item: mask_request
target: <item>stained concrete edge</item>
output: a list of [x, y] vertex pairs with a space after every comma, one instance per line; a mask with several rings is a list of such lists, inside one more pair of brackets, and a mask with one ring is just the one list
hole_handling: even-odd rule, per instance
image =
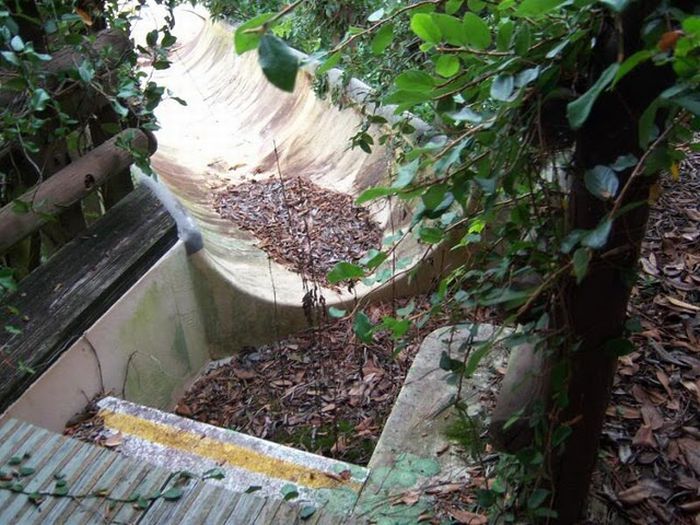
[[[440, 368], [440, 361], [443, 351], [453, 359], [462, 360], [467, 350], [463, 345], [471, 335], [473, 325], [456, 325], [438, 329], [427, 336], [421, 345], [370, 460], [369, 465], [371, 469], [393, 465], [403, 455], [409, 454], [418, 457], [436, 459], [441, 468], [439, 477], [455, 481], [464, 476], [466, 467], [465, 456], [446, 436], [446, 431], [457, 417], [454, 405], [458, 390], [458, 383], [447, 381], [451, 373]], [[484, 356], [472, 377], [464, 380], [462, 387], [461, 400], [467, 404], [474, 413], [483, 412], [478, 397], [494, 380], [497, 368], [505, 365], [507, 357], [503, 348], [497, 344]], [[487, 324], [475, 325], [472, 346], [483, 342], [496, 335], [499, 339], [509, 334], [510, 330]]]
[[98, 403], [108, 435], [116, 436], [117, 450], [126, 456], [133, 457], [174, 470], [186, 470], [202, 476], [213, 469], [221, 469], [224, 478], [209, 480], [235, 492], [246, 492], [254, 489], [259, 495], [281, 499], [288, 484], [299, 494], [295, 500], [326, 504], [330, 501], [342, 499], [352, 500], [370, 474], [365, 468], [313, 454], [227, 429], [217, 427], [108, 396]]

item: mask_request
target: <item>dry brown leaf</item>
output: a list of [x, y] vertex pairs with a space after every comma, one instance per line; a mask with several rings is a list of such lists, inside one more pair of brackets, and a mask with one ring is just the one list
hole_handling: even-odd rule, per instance
[[672, 296], [666, 296], [667, 300], [672, 304], [677, 307], [691, 312], [696, 312], [700, 311], [700, 307], [696, 305], [688, 303], [682, 300], [676, 298]]
[[650, 426], [652, 430], [656, 430], [660, 429], [664, 425], [664, 421], [663, 417], [657, 408], [652, 405], [648, 404], [642, 406], [641, 411], [642, 417], [646, 425]]
[[656, 369], [656, 376], [659, 381], [662, 385], [664, 389], [667, 393], [669, 397], [673, 397], [673, 394], [670, 388], [670, 384], [669, 379], [666, 373], [660, 369]]
[[656, 482], [649, 479], [644, 479], [633, 486], [618, 493], [617, 496], [620, 501], [626, 505], [636, 505], [653, 496], [663, 497], [663, 494], [667, 493], [666, 489]]
[[682, 438], [678, 440], [679, 449], [683, 452], [688, 465], [695, 471], [696, 475], [700, 476], [700, 441], [692, 438]]
[[402, 504], [408, 506], [412, 506], [416, 504], [420, 499], [421, 494], [417, 491], [409, 491], [404, 493], [397, 498], [393, 505], [397, 505]]
[[242, 380], [249, 380], [258, 376], [254, 371], [234, 367], [232, 370], [235, 376]]
[[640, 446], [653, 448], [656, 447], [656, 442], [653, 435], [653, 431], [651, 427], [646, 424], [642, 424], [639, 428], [632, 440], [632, 444], [636, 446]]
[[78, 15], [86, 26], [93, 26], [93, 20], [89, 13], [88, 13], [84, 10], [76, 6], [75, 10]]
[[454, 508], [448, 510], [449, 514], [456, 520], [461, 524], [470, 525], [486, 525], [488, 522], [488, 518], [483, 515], [459, 509]]
[[108, 448], [114, 448], [120, 446], [124, 441], [124, 435], [120, 432], [115, 433], [109, 436], [104, 440], [103, 445]]
[[666, 52], [672, 50], [675, 46], [678, 40], [684, 35], [683, 31], [679, 30], [674, 30], [663, 33], [658, 43], [658, 47], [661, 51]]

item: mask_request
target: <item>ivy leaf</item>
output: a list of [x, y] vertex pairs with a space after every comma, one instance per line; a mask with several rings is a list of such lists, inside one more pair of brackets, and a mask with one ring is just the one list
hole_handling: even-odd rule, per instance
[[619, 156], [615, 161], [610, 167], [616, 172], [620, 172], [637, 165], [638, 161], [637, 156], [630, 154], [627, 155]]
[[328, 272], [327, 277], [329, 283], [334, 284], [342, 281], [360, 278], [364, 277], [364, 271], [360, 266], [346, 262], [339, 262]]
[[585, 172], [584, 177], [584, 182], [586, 187], [590, 193], [602, 200], [608, 200], [615, 197], [619, 188], [619, 180], [615, 172], [610, 167], [599, 165]]
[[234, 44], [236, 52], [240, 55], [246, 52], [257, 48], [260, 42], [262, 34], [262, 31], [256, 31], [248, 32], [253, 29], [258, 28], [275, 15], [275, 13], [264, 13], [255, 17], [240, 25], [236, 30], [234, 36]]
[[19, 52], [23, 51], [25, 46], [24, 43], [19, 35], [15, 35], [10, 41], [10, 45], [13, 50], [17, 52]]
[[328, 310], [329, 315], [333, 318], [341, 318], [345, 316], [346, 312], [346, 310], [341, 309], [331, 306]]
[[589, 231], [581, 240], [581, 245], [594, 249], [602, 248], [607, 242], [612, 226], [612, 221], [609, 219], [605, 219], [593, 230]]
[[33, 92], [31, 100], [31, 104], [32, 108], [36, 111], [41, 111], [45, 109], [47, 104], [51, 99], [48, 93], [42, 88], [38, 88]]
[[587, 273], [590, 259], [591, 255], [589, 250], [586, 248], [579, 248], [574, 252], [572, 260], [573, 260], [573, 272], [576, 279], [576, 283], [579, 285]]
[[378, 30], [371, 43], [371, 50], [374, 55], [378, 55], [382, 54], [385, 50], [391, 43], [393, 36], [393, 32], [394, 28], [392, 24], [386, 24]]
[[421, 241], [427, 244], [435, 244], [439, 243], [443, 240], [444, 236], [444, 232], [438, 228], [422, 226], [419, 231], [419, 237]]
[[299, 495], [299, 493], [296, 486], [292, 484], [287, 484], [282, 487], [280, 491], [283, 496], [285, 501], [288, 501], [297, 498]]
[[575, 130], [580, 128], [586, 121], [595, 102], [604, 89], [610, 84], [615, 77], [620, 66], [616, 63], [609, 66], [601, 75], [592, 87], [580, 97], [567, 105], [567, 115], [571, 128]]
[[499, 75], [495, 77], [491, 86], [490, 94], [492, 99], [499, 101], [508, 101], [512, 94], [514, 87], [514, 77], [511, 75]]
[[36, 471], [33, 467], [23, 466], [21, 467], [20, 467], [18, 471], [19, 475], [24, 477], [32, 474]]
[[479, 50], [485, 49], [491, 45], [492, 39], [491, 33], [487, 23], [477, 15], [471, 12], [467, 12], [464, 16], [462, 24], [467, 44]]
[[259, 63], [267, 79], [274, 85], [280, 89], [288, 92], [292, 92], [294, 88], [299, 62], [298, 58], [287, 45], [285, 42], [273, 35], [266, 34], [261, 38], [258, 50], [259, 56]]
[[202, 479], [211, 479], [220, 480], [225, 478], [225, 474], [224, 471], [220, 468], [214, 468], [207, 471], [202, 475]]
[[524, 0], [517, 9], [515, 13], [516, 16], [525, 17], [539, 17], [563, 5], [568, 0]]
[[429, 14], [423, 13], [417, 13], [411, 17], [410, 25], [411, 29], [418, 37], [427, 42], [432, 43], [438, 43], [442, 37], [440, 29]]
[[483, 117], [479, 114], [475, 112], [471, 109], [466, 106], [456, 112], [446, 114], [452, 119], [458, 122], [464, 121], [476, 124], [483, 122]]
[[0, 52], [0, 56], [2, 56], [5, 60], [11, 64], [16, 66], [20, 66], [20, 62], [17, 56], [14, 52], [8, 51], [2, 51], [4, 52]]
[[299, 512], [299, 518], [302, 520], [306, 520], [310, 518], [316, 511], [316, 507], [308, 505], [303, 507], [302, 507], [300, 511]]
[[406, 165], [401, 166], [398, 170], [398, 174], [396, 180], [392, 183], [391, 187], [395, 189], [402, 189], [411, 184], [418, 170], [420, 163], [420, 159], [416, 158], [410, 163]]
[[368, 344], [373, 342], [372, 333], [373, 327], [371, 322], [368, 317], [364, 312], [361, 311], [356, 314], [353, 324], [353, 330], [357, 337], [363, 342]]
[[170, 501], [174, 501], [179, 499], [182, 497], [184, 490], [180, 487], [173, 487], [162, 493], [163, 499]]

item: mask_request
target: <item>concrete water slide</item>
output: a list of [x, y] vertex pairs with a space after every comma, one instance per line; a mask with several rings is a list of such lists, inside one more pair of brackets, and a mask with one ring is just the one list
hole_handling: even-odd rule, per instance
[[[153, 79], [187, 102], [186, 107], [171, 99], [164, 102], [156, 111], [162, 128], [157, 132], [159, 147], [152, 160], [155, 171], [193, 216], [203, 236], [205, 249], [192, 259], [204, 278], [204, 304], [216, 307], [209, 310], [209, 341], [230, 348], [232, 339], [240, 345], [255, 344], [273, 335], [300, 328], [305, 323], [301, 304], [305, 291], [299, 274], [269, 259], [253, 237], [218, 215], [213, 206], [213, 196], [218, 189], [233, 184], [279, 176], [276, 163], [276, 144], [282, 177], [305, 176], [321, 187], [357, 196], [367, 188], [388, 181], [394, 154], [384, 147], [375, 147], [371, 154], [350, 147], [350, 140], [363, 121], [363, 112], [379, 113], [395, 121], [392, 109], [365, 105], [370, 89], [356, 79], [343, 88], [338, 70], [329, 73], [329, 84], [341, 90], [344, 110], [319, 97], [313, 91], [313, 74], [307, 69], [299, 72], [294, 93], [286, 93], [271, 85], [262, 74], [255, 51], [238, 56], [233, 49], [233, 27], [224, 22], [209, 20], [205, 12], [180, 7], [176, 13], [175, 33], [179, 39], [171, 53], [172, 66], [166, 70], [153, 72]], [[411, 216], [402, 209], [390, 210], [387, 202], [372, 208], [373, 217], [386, 231], [406, 225]], [[435, 269], [427, 268], [418, 279], [405, 277], [383, 293], [414, 293], [425, 287]], [[398, 256], [418, 261], [426, 249], [407, 239], [397, 251]], [[356, 297], [346, 292], [325, 288], [322, 293], [328, 305], [348, 302]], [[380, 286], [358, 286], [357, 297], [381, 293]], [[369, 131], [378, 137], [381, 131], [376, 128]]]
[[[312, 88], [313, 74], [301, 70], [294, 93], [284, 93], [267, 82], [260, 70], [254, 51], [238, 57], [232, 48], [233, 27], [222, 22], [211, 22], [204, 14], [181, 6], [176, 13], [176, 42], [170, 70], [150, 72], [153, 79], [187, 102], [186, 107], [170, 99], [157, 108], [161, 129], [157, 132], [158, 148], [151, 161], [161, 180], [191, 215], [184, 217], [170, 201], [182, 237], [188, 237], [193, 220], [202, 236], [201, 250], [187, 249], [186, 239], [176, 242], [130, 289], [114, 298], [110, 308], [87, 329], [62, 347], [49, 368], [22, 393], [16, 392], [17, 399], [0, 417], [0, 422], [13, 417], [57, 431], [94, 396], [110, 392], [128, 401], [169, 410], [192, 380], [212, 361], [230, 356], [244, 347], [271, 343], [308, 326], [301, 303], [307, 289], [301, 275], [269, 259], [254, 237], [219, 216], [212, 201], [220, 187], [278, 176], [274, 151], [276, 143], [282, 177], [304, 176], [323, 188], [356, 196], [370, 186], [389, 182], [394, 153], [378, 146], [370, 154], [349, 147], [349, 140], [363, 120], [362, 111], [378, 112], [389, 119], [396, 119], [391, 109], [363, 106], [369, 88], [354, 79], [341, 93], [345, 110], [317, 97]], [[396, 250], [397, 259], [410, 261], [401, 277], [390, 284], [358, 285], [355, 292], [322, 288], [326, 306], [346, 306], [359, 299], [375, 300], [425, 291], [448, 263], [445, 250], [436, 250], [425, 257], [426, 248], [408, 237]], [[384, 202], [370, 209], [387, 234], [406, 226], [412, 213]], [[135, 29], [137, 43], [157, 24], [151, 11]], [[145, 221], [152, 211], [145, 209], [134, 212], [134, 221]], [[332, 71], [328, 82], [339, 86], [340, 71]], [[158, 184], [155, 191], [161, 198], [165, 187]]]

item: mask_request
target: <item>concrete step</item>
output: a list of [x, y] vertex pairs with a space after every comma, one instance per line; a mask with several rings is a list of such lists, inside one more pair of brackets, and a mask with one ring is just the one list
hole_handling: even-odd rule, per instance
[[206, 424], [112, 397], [106, 397], [99, 402], [99, 416], [103, 419], [106, 433], [112, 436], [109, 441], [121, 454], [175, 471], [184, 470], [205, 478], [215, 472], [223, 475], [208, 478], [208, 482], [220, 485], [234, 492], [254, 494], [265, 497], [327, 507], [341, 514], [347, 514], [353, 507], [358, 495], [369, 475], [369, 469], [316, 455], [233, 431]]

